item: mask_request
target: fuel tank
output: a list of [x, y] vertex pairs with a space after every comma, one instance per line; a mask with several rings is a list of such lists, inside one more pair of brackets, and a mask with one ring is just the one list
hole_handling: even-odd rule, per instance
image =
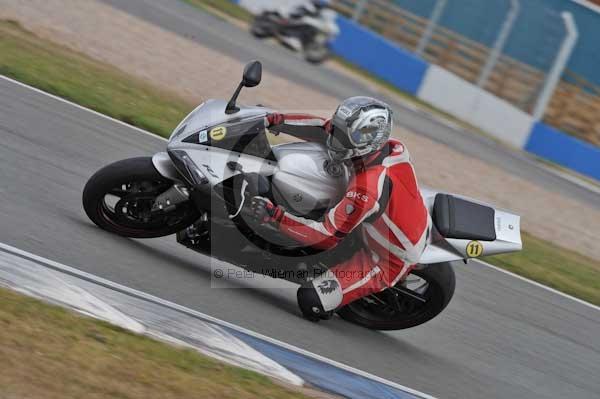
[[279, 204], [285, 206], [287, 210], [298, 216], [308, 215], [316, 211], [326, 209], [336, 204], [344, 194], [350, 178], [350, 172], [346, 165], [339, 163], [332, 163], [324, 145], [317, 143], [298, 142], [277, 145], [272, 148], [273, 153], [278, 162], [278, 170], [272, 177], [274, 199]]

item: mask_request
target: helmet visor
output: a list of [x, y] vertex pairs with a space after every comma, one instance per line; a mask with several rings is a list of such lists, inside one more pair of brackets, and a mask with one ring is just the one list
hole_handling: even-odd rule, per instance
[[370, 125], [362, 126], [350, 131], [349, 134], [350, 139], [356, 147], [362, 147], [369, 144], [378, 139], [378, 137], [382, 132], [386, 130], [386, 126], [387, 122], [385, 118], [381, 117], [374, 121]]
[[378, 150], [383, 146], [391, 134], [392, 124], [392, 115], [391, 111], [387, 105], [377, 100], [367, 97], [353, 97], [346, 100], [338, 107], [332, 119], [332, 130], [328, 145], [332, 151], [349, 156], [352, 154], [362, 154]]

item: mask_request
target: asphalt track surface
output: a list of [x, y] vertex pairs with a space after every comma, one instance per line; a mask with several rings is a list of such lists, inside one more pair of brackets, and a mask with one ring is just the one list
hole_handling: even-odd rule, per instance
[[385, 333], [367, 330], [337, 319], [317, 324], [302, 320], [296, 307], [294, 287], [290, 284], [269, 279], [230, 279], [220, 285], [228, 288], [211, 288], [211, 269], [209, 259], [177, 245], [173, 237], [149, 240], [124, 239], [102, 231], [89, 222], [81, 207], [81, 190], [91, 173], [109, 162], [133, 156], [149, 155], [164, 148], [164, 141], [0, 78], [0, 242], [49, 258], [244, 327], [421, 391], [444, 398], [600, 398], [600, 311], [474, 262], [456, 265], [457, 279], [456, 295], [446, 311], [431, 323], [409, 330]]
[[[450, 146], [463, 153], [480, 159], [543, 187], [577, 199], [589, 205], [600, 208], [600, 194], [556, 175], [525, 153], [513, 151], [486, 137], [450, 127], [428, 115], [410, 108], [405, 105], [372, 90], [363, 84], [331, 69], [310, 65], [302, 60], [300, 56], [273, 43], [257, 41], [249, 33], [225, 21], [202, 12], [182, 1], [146, 0], [102, 0], [102, 1], [128, 13], [243, 62], [255, 59], [261, 60], [266, 71], [338, 98], [343, 98], [358, 95], [370, 95], [387, 101], [394, 109], [397, 123], [413, 131]], [[238, 82], [232, 80], [232, 88]]]

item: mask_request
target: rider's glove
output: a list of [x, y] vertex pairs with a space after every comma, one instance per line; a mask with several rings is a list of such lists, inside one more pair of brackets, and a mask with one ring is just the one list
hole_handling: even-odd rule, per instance
[[266, 127], [283, 124], [285, 120], [285, 118], [283, 114], [279, 113], [273, 113], [269, 114], [265, 117], [266, 121]]
[[323, 126], [324, 130], [329, 134], [332, 134], [333, 130], [333, 124], [332, 119], [328, 119]]
[[256, 196], [252, 198], [251, 205], [251, 213], [254, 219], [261, 224], [270, 223], [278, 224], [284, 216], [284, 210], [279, 206], [275, 206], [269, 199], [262, 197]]

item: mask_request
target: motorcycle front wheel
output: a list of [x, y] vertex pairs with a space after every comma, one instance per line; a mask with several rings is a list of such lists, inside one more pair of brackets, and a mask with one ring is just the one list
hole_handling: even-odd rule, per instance
[[338, 313], [343, 319], [370, 329], [381, 330], [397, 330], [409, 328], [422, 324], [432, 319], [442, 312], [452, 298], [455, 288], [455, 274], [449, 261], [444, 263], [433, 264], [419, 270], [414, 269], [404, 281], [379, 293], [373, 294], [349, 304], [338, 310]]
[[140, 157], [121, 160], [106, 166], [95, 173], [88, 181], [83, 191], [83, 207], [87, 215], [96, 225], [105, 230], [122, 236], [134, 238], [152, 238], [165, 236], [173, 234], [192, 224], [201, 216], [191, 201], [180, 203], [168, 211], [153, 209], [156, 197], [173, 186], [174, 182], [164, 177], [157, 172], [150, 157]]
[[312, 41], [305, 44], [304, 47], [304, 56], [307, 62], [316, 64], [324, 62], [330, 55], [330, 50], [327, 44], [320, 41]]
[[269, 14], [263, 13], [262, 15], [256, 16], [250, 28], [250, 31], [253, 36], [260, 39], [264, 39], [273, 36], [273, 26], [272, 28], [273, 23], [269, 21]]

